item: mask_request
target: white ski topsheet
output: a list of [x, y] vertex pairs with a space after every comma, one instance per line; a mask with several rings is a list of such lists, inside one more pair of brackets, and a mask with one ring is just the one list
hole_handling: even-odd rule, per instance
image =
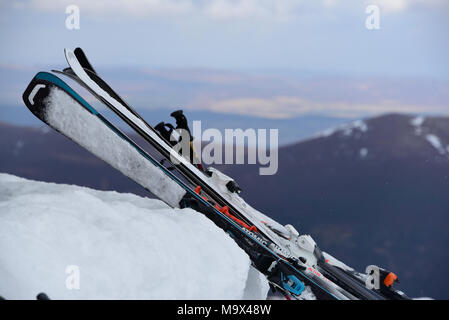
[[[153, 139], [168, 152], [169, 152], [172, 158], [177, 160], [194, 173], [201, 179], [203, 183], [210, 186], [209, 179], [186, 159], [177, 152], [163, 140], [140, 119], [133, 114], [123, 105], [111, 96], [91, 79], [80, 64], [73, 51], [67, 48], [64, 50], [66, 59], [70, 67], [81, 80], [96, 93], [107, 101], [123, 115], [134, 123], [143, 131]], [[250, 207], [240, 198], [240, 203], [230, 203], [240, 210], [240, 213], [247, 217], [255, 226], [270, 238], [270, 240], [277, 244], [278, 246], [283, 247], [283, 242], [278, 235], [277, 235], [264, 225], [259, 218], [254, 213], [256, 210]], [[215, 190], [225, 199], [229, 201], [230, 199], [229, 195], [227, 196], [215, 188], [212, 188]], [[248, 211], [245, 207], [245, 204], [249, 209]]]
[[48, 98], [44, 102], [46, 106], [45, 120], [49, 123], [50, 126], [59, 131], [86, 149], [141, 185], [149, 190], [169, 205], [173, 207], [179, 207], [179, 202], [186, 192], [183, 188], [172, 180], [158, 168], [146, 159], [133, 147], [115, 133], [100, 120], [81, 107], [72, 97], [62, 90], [54, 86], [50, 92]]

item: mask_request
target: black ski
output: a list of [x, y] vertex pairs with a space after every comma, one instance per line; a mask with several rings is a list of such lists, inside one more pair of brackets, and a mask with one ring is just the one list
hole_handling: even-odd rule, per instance
[[96, 73], [96, 72], [90, 63], [87, 57], [82, 49], [78, 47], [78, 48], [75, 49], [74, 52], [78, 60], [83, 67], [83, 68], [88, 70], [94, 73]]

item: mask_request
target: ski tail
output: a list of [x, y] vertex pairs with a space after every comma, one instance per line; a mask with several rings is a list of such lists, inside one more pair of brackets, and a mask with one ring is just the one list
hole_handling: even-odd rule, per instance
[[74, 51], [74, 53], [76, 56], [78, 60], [84, 69], [88, 70], [91, 72], [96, 73], [96, 72], [90, 63], [88, 59], [83, 50], [79, 47], [77, 47]]
[[324, 276], [332, 281], [342, 288], [354, 295], [354, 296], [369, 300], [384, 300], [384, 297], [380, 295], [374, 291], [366, 287], [362, 284], [350, 277], [344, 272], [337, 268], [325, 262], [318, 261], [319, 270], [324, 274]]
[[23, 100], [32, 113], [41, 120], [57, 131], [61, 133], [127, 176], [168, 204], [173, 207], [179, 207], [179, 202], [186, 192], [184, 188], [170, 179], [156, 160], [154, 159], [125, 134], [113, 125], [64, 82], [50, 73], [40, 72], [32, 80], [23, 95]]

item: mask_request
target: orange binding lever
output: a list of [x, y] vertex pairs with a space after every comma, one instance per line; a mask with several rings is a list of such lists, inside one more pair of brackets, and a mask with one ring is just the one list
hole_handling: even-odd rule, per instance
[[[257, 228], [254, 225], [252, 226], [247, 225], [246, 223], [229, 213], [229, 209], [228, 206], [221, 207], [216, 204], [215, 203], [215, 208], [222, 213], [223, 213], [237, 223], [250, 231], [254, 232], [258, 232]], [[194, 190], [199, 196], [201, 192], [201, 186], [197, 186]], [[207, 201], [207, 198], [203, 197], [203, 199]]]
[[391, 272], [385, 277], [384, 281], [384, 285], [387, 287], [391, 287], [392, 284], [397, 280], [397, 276], [392, 272]]
[[258, 232], [257, 228], [254, 225], [252, 226], [247, 225], [246, 223], [229, 213], [229, 210], [228, 206], [220, 207], [217, 205], [215, 205], [215, 208], [242, 226], [250, 231], [254, 232]]

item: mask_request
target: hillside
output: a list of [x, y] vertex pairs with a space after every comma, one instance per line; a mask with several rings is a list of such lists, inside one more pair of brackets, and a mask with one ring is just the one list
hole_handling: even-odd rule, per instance
[[285, 223], [293, 223], [300, 231], [312, 234], [323, 249], [333, 253], [337, 257], [361, 270], [370, 264], [379, 264], [396, 271], [400, 276], [402, 284], [401, 288], [411, 295], [420, 295], [449, 298], [449, 279], [445, 276], [434, 280], [435, 275], [444, 274], [449, 261], [447, 227], [449, 223], [449, 118], [424, 118], [393, 114], [360, 121], [328, 131], [311, 139], [280, 149], [279, 154], [279, 172], [273, 176], [258, 176], [256, 166], [226, 166], [225, 171], [236, 178], [244, 190], [244, 195], [250, 203]]

